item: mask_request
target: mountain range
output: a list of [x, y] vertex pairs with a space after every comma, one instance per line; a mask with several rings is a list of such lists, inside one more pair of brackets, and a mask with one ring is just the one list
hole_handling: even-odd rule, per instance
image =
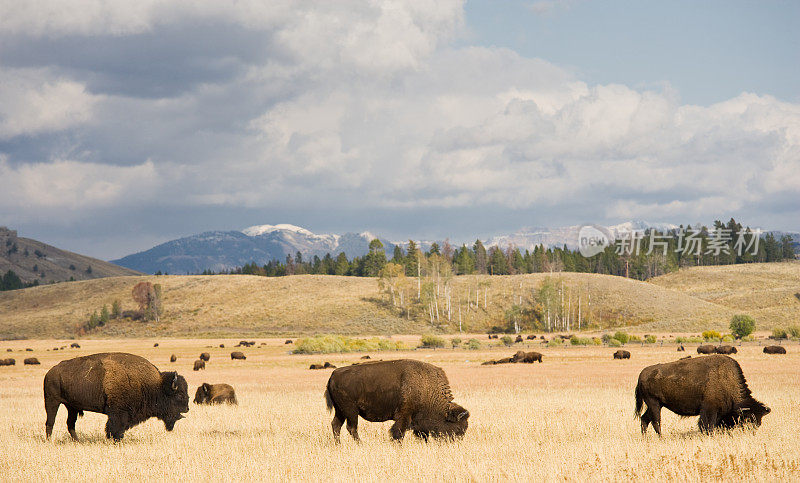
[[[174, 274], [199, 273], [205, 270], [222, 271], [242, 266], [252, 262], [262, 265], [272, 260], [282, 260], [299, 252], [307, 259], [317, 256], [322, 257], [329, 252], [333, 257], [343, 252], [350, 258], [367, 254], [370, 240], [377, 238], [383, 243], [387, 256], [391, 257], [395, 246], [407, 247], [406, 241], [390, 241], [367, 232], [338, 234], [317, 234], [298, 226], [286, 224], [252, 226], [240, 231], [211, 231], [166, 242], [153, 248], [112, 261], [116, 264], [146, 273], [164, 272]], [[579, 225], [555, 228], [524, 228], [512, 234], [494, 236], [485, 243], [487, 247], [512, 245], [524, 250], [531, 250], [539, 244], [549, 247], [565, 245], [572, 249], [577, 248]], [[626, 231], [654, 228], [661, 231], [677, 228], [677, 225], [639, 221], [630, 222], [604, 227], [614, 236]], [[420, 241], [418, 246], [427, 251], [434, 241]], [[474, 239], [466, 242], [472, 244]]]

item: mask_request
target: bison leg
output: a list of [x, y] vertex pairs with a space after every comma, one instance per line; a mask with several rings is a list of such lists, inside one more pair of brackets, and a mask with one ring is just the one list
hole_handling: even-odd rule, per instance
[[58, 410], [61, 402], [57, 400], [45, 399], [46, 421], [46, 438], [50, 439]]
[[390, 429], [390, 433], [393, 439], [400, 442], [403, 438], [405, 433], [408, 429], [410, 422], [410, 417], [406, 416], [402, 416], [397, 419]]
[[698, 421], [698, 425], [702, 433], [710, 433], [716, 428], [718, 420], [718, 416], [717, 411], [711, 408], [703, 408], [700, 413], [700, 417]]
[[353, 417], [347, 417], [347, 429], [355, 441], [360, 442], [360, 439], [357, 431], [358, 421], [358, 417], [357, 415]]
[[653, 428], [658, 435], [661, 436], [660, 417], [661, 409], [661, 405], [659, 401], [653, 398], [644, 399], [647, 405], [647, 409], [646, 414], [649, 421], [652, 424]]
[[645, 434], [649, 424], [651, 423], [651, 419], [649, 415], [649, 411], [645, 411], [642, 415], [640, 419], [641, 421], [641, 428], [642, 434]]
[[333, 419], [331, 423], [332, 428], [335, 442], [340, 444], [340, 436], [341, 428], [344, 423], [345, 417], [337, 411], [336, 411]]
[[109, 415], [106, 427], [106, 434], [107, 438], [112, 438], [116, 442], [120, 441], [123, 437], [124, 433], [127, 428], [128, 416], [124, 413], [113, 413]]
[[68, 412], [67, 423], [67, 428], [69, 433], [73, 440], [77, 441], [78, 440], [75, 429], [75, 426], [79, 411], [75, 409], [68, 406], [67, 408]]

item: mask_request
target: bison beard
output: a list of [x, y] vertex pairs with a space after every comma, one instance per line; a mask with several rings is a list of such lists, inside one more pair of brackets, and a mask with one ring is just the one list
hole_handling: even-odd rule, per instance
[[46, 437], [50, 438], [59, 406], [64, 403], [68, 411], [67, 426], [70, 436], [76, 440], [75, 425], [78, 416], [88, 411], [109, 415], [106, 427], [106, 437], [121, 440], [126, 430], [152, 417], [157, 417], [163, 421], [167, 430], [171, 431], [178, 420], [185, 417], [181, 414], [189, 411], [188, 387], [184, 378], [174, 372], [161, 372], [146, 359], [127, 353], [102, 353], [63, 361], [49, 370], [44, 379], [44, 399], [47, 416], [46, 427]]
[[[749, 424], [759, 426], [764, 415], [769, 413], [770, 409], [752, 397], [739, 364], [733, 359], [724, 355], [712, 355], [701, 358], [688, 358], [669, 363], [652, 365], [642, 370], [635, 391], [635, 406], [636, 416], [640, 418], [642, 433], [646, 432], [647, 426], [651, 423], [657, 434], [661, 435], [660, 418], [660, 411], [663, 406], [681, 416], [700, 416], [698, 424], [701, 431], [707, 433], [719, 428], [728, 429], [738, 425]], [[642, 413], [643, 403], [647, 404], [647, 409]]]
[[328, 382], [325, 394], [327, 408], [335, 412], [331, 425], [335, 439], [338, 444], [342, 425], [346, 422], [348, 431], [356, 441], [360, 440], [357, 432], [358, 416], [372, 422], [395, 421], [390, 430], [392, 438], [399, 441], [409, 429], [416, 436], [427, 440], [428, 436], [450, 438], [463, 436], [468, 426], [469, 412], [458, 404], [453, 403], [448, 381], [443, 370], [435, 366], [415, 360], [386, 361], [366, 362], [334, 370]]

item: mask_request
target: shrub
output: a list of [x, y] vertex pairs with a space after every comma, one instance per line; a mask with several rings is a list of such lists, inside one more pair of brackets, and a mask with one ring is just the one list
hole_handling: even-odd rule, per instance
[[742, 339], [741, 340], [745, 342], [751, 342], [755, 341], [755, 337], [751, 335], [747, 335], [749, 336], [742, 337]]
[[592, 337], [594, 338], [591, 338], [591, 343], [594, 345], [598, 345], [596, 346], [602, 345], [602, 341], [601, 338], [596, 337]]
[[506, 346], [510, 346], [514, 343], [514, 339], [510, 336], [509, 335], [505, 335], [499, 340]]
[[657, 340], [655, 336], [653, 335], [647, 335], [645, 338], [644, 342], [648, 344], [655, 344]]
[[122, 312], [121, 308], [121, 304], [119, 300], [114, 300], [111, 307], [111, 318], [116, 319], [120, 317]]
[[427, 334], [422, 336], [421, 341], [421, 347], [428, 348], [442, 348], [445, 346], [445, 342], [443, 338], [431, 334]]
[[788, 329], [788, 333], [794, 338], [800, 338], [800, 326], [790, 326]]
[[109, 322], [110, 316], [109, 310], [107, 305], [103, 305], [103, 306], [100, 313], [99, 320], [99, 325], [102, 326]]
[[729, 343], [734, 341], [734, 337], [731, 335], [726, 335], [721, 338], [722, 342], [727, 342]]
[[772, 331], [772, 336], [770, 336], [774, 339], [785, 339], [788, 337], [787, 332], [785, 329], [781, 328], [774, 328]]
[[462, 341], [460, 338], [455, 338], [451, 339], [451, 344], [454, 349], [459, 347], [461, 345]]
[[621, 331], [617, 331], [612, 338], [617, 340], [622, 344], [624, 344], [628, 342], [630, 337], [627, 333]]
[[752, 334], [756, 325], [754, 319], [748, 315], [739, 314], [732, 317], [730, 324], [730, 330], [735, 337], [740, 339]]
[[714, 342], [718, 341], [722, 338], [720, 333], [714, 330], [708, 330], [706, 331], [705, 331], [701, 334], [705, 342], [706, 341], [714, 341]]
[[581, 345], [585, 346], [590, 344], [591, 343], [592, 343], [591, 339], [587, 338], [583, 338], [572, 335], [570, 339], [570, 343], [573, 345]]
[[630, 335], [629, 338], [628, 342], [633, 343], [641, 343], [642, 341], [642, 340], [639, 336], [635, 335]]
[[559, 337], [555, 337], [548, 341], [547, 346], [550, 347], [555, 347], [563, 345], [563, 341], [564, 340]]
[[611, 335], [607, 334], [603, 334], [601, 337], [602, 342], [605, 343], [609, 343], [609, 342], [612, 337]]
[[622, 346], [622, 342], [619, 341], [619, 339], [614, 338], [610, 338], [608, 342], [609, 347], [620, 347]]
[[317, 336], [301, 339], [296, 342], [293, 353], [302, 354], [337, 353], [338, 352], [356, 352], [398, 350], [403, 350], [407, 348], [402, 342], [379, 338], [363, 339], [352, 338], [332, 335], [325, 335], [323, 336]]
[[470, 350], [479, 350], [481, 347], [481, 343], [479, 340], [472, 338], [467, 341], [467, 348]]

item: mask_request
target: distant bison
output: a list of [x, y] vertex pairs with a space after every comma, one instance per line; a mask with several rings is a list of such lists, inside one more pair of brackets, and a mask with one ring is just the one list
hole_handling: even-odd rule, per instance
[[238, 404], [235, 393], [234, 388], [227, 384], [212, 384], [204, 383], [197, 389], [193, 403], [198, 404], [220, 404], [224, 403], [233, 404]]
[[80, 348], [81, 346], [77, 343], [73, 343], [69, 345], [71, 346], [69, 347], [74, 348]]
[[204, 352], [200, 354], [199, 359], [200, 359], [207, 362], [210, 360], [210, 355], [208, 352]]
[[[728, 429], [741, 424], [749, 423], [759, 426], [763, 416], [769, 413], [770, 409], [752, 397], [741, 368], [737, 361], [725, 355], [711, 355], [703, 358], [684, 359], [673, 362], [648, 366], [641, 371], [635, 391], [635, 403], [636, 414], [641, 420], [642, 433], [646, 431], [648, 424], [652, 424], [656, 433], [661, 434], [660, 419], [660, 411], [663, 406], [681, 416], [700, 416], [698, 424], [701, 431], [709, 432], [717, 428]], [[642, 413], [643, 402], [647, 404], [647, 409]]]
[[7, 358], [5, 359], [0, 359], [0, 366], [12, 366], [16, 364], [16, 360], [12, 358]]
[[290, 339], [287, 339], [285, 342], [285, 344], [291, 344], [294, 342]]
[[224, 348], [225, 347], [224, 343], [219, 345], [220, 348]]
[[7, 352], [12, 352], [13, 351], [10, 347], [9, 349], [8, 347]]
[[716, 351], [716, 347], [712, 345], [700, 345], [702, 346], [698, 346], [697, 351], [698, 354], [714, 354]]
[[515, 343], [522, 343], [524, 339], [523, 338], [521, 335], [518, 335], [515, 340]]
[[116, 441], [122, 439], [126, 430], [152, 417], [162, 419], [168, 432], [173, 430], [175, 423], [189, 410], [187, 384], [183, 377], [174, 372], [161, 372], [147, 360], [135, 355], [123, 353], [101, 353], [63, 361], [49, 370], [44, 379], [44, 398], [47, 417], [46, 426], [46, 437], [50, 438], [59, 406], [63, 403], [68, 410], [67, 427], [72, 438], [77, 440], [74, 426], [78, 416], [88, 411], [109, 415], [105, 430], [107, 438], [112, 438]]
[[525, 338], [528, 340], [536, 340], [536, 336], [534, 335], [529, 335]]
[[360, 358], [360, 359], [365, 360], [371, 359], [372, 358], [368, 355], [365, 355]]
[[736, 347], [728, 345], [721, 345], [717, 347], [716, 346], [715, 350], [717, 354], [725, 354], [723, 355], [735, 354], [738, 352], [736, 348]]
[[325, 368], [336, 368], [336, 366], [332, 364], [331, 363], [326, 361], [323, 366]]
[[512, 362], [525, 363], [542, 362], [542, 354], [537, 352], [532, 352], [518, 351], [512, 358]]
[[33, 349], [31, 348], [26, 348], [25, 351], [29, 352], [33, 352]]
[[199, 359], [194, 362], [193, 369], [195, 371], [204, 370], [205, 368], [205, 361]]
[[454, 402], [447, 377], [441, 368], [417, 360], [395, 360], [391, 361], [371, 361], [334, 370], [329, 379], [325, 393], [327, 407], [335, 413], [332, 422], [334, 438], [338, 443], [341, 426], [346, 422], [348, 431], [355, 440], [360, 440], [357, 432], [358, 416], [370, 422], [396, 421], [389, 430], [393, 439], [401, 440], [409, 428], [416, 436], [427, 440], [429, 436], [450, 438], [463, 436], [468, 426], [469, 411]]
[[40, 363], [40, 361], [36, 358], [27, 358], [23, 361], [25, 365], [39, 365]]
[[309, 367], [310, 370], [324, 369], [324, 365], [322, 364], [311, 364]]
[[765, 346], [763, 349], [763, 353], [768, 354], [786, 354], [787, 352], [785, 348], [781, 346], [773, 345], [769, 346]]
[[159, 343], [154, 343], [153, 347], [159, 347]]
[[631, 355], [629, 351], [625, 350], [616, 350], [618, 351], [614, 352], [613, 357], [615, 359], [630, 359]]
[[230, 356], [232, 360], [246, 360], [246, 357], [242, 352], [238, 351], [234, 351], [233, 353], [232, 351]]
[[176, 362], [177, 360], [177, 356], [174, 354], [172, 354], [170, 358], [170, 362]]

